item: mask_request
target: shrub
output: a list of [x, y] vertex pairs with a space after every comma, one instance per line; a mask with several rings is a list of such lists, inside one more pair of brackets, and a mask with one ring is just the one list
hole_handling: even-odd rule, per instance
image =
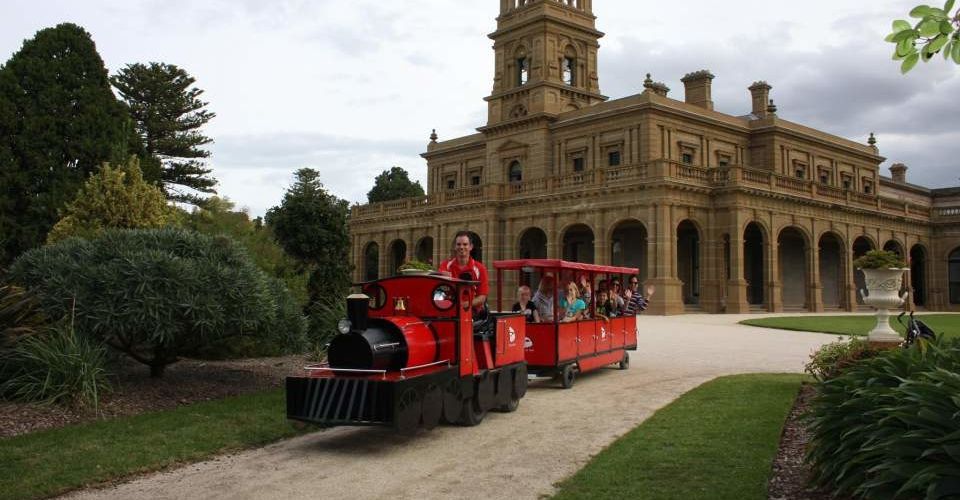
[[860, 257], [854, 260], [853, 264], [856, 269], [879, 269], [902, 268], [906, 267], [906, 263], [894, 252], [883, 250], [870, 250]]
[[7, 378], [0, 386], [0, 393], [14, 399], [46, 403], [65, 403], [78, 407], [98, 407], [101, 394], [109, 389], [106, 370], [107, 352], [103, 346], [75, 332], [73, 328], [66, 324], [35, 335], [23, 337], [9, 350], [4, 352], [0, 361], [0, 372]]
[[955, 498], [960, 484], [960, 396], [960, 340], [924, 342], [909, 349], [887, 351], [874, 358], [861, 361], [834, 378], [819, 383], [807, 417], [811, 437], [806, 458], [812, 465], [813, 479], [818, 485], [832, 489], [835, 494], [866, 498]]
[[0, 284], [0, 349], [11, 346], [18, 338], [35, 333], [44, 325], [44, 320], [38, 309], [38, 302], [36, 296], [14, 285], [6, 284]]
[[310, 306], [308, 321], [308, 339], [310, 346], [310, 356], [317, 361], [325, 355], [329, 343], [339, 332], [337, 327], [340, 320], [346, 317], [346, 306], [345, 297], [329, 295], [322, 297]]
[[817, 380], [821, 382], [836, 376], [848, 367], [860, 360], [876, 356], [879, 351], [870, 347], [869, 342], [863, 338], [853, 337], [847, 341], [841, 340], [823, 346], [810, 356], [810, 360], [805, 366], [805, 371], [809, 373]]
[[[10, 271], [11, 279], [37, 291], [44, 311], [49, 318], [63, 318], [69, 314], [74, 300], [76, 304], [76, 326], [78, 333], [97, 339], [150, 367], [152, 376], [161, 377], [165, 366], [176, 361], [180, 355], [190, 355], [220, 339], [243, 336], [276, 338], [275, 328], [279, 317], [284, 317], [278, 306], [278, 291], [242, 248], [227, 237], [212, 237], [181, 229], [108, 230], [95, 240], [71, 239], [27, 252], [16, 261]], [[282, 297], [280, 303], [290, 299]]]
[[411, 260], [398, 267], [397, 271], [411, 270], [432, 271], [433, 267], [429, 264], [418, 260]]

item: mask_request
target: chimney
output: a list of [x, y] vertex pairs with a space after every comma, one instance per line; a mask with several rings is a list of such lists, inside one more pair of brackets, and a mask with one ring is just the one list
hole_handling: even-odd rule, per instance
[[660, 96], [667, 97], [670, 90], [664, 83], [660, 82], [654, 82], [651, 77], [651, 76], [648, 72], [644, 81], [644, 88], [651, 91]]
[[764, 81], [758, 81], [749, 87], [752, 98], [752, 114], [757, 117], [762, 118], [766, 117], [768, 113], [768, 107], [770, 102], [769, 97], [770, 91], [772, 87]]
[[716, 77], [708, 70], [701, 70], [685, 75], [681, 80], [685, 86], [685, 102], [694, 105], [708, 109], [713, 111], [713, 103], [711, 93], [711, 89], [712, 79]]
[[894, 163], [889, 169], [891, 173], [893, 181], [899, 183], [906, 183], [906, 172], [908, 168], [905, 164], [901, 163]]

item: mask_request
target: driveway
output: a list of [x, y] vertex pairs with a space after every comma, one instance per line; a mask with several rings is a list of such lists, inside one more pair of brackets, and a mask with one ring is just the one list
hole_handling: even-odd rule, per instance
[[687, 315], [670, 317], [640, 316], [639, 351], [631, 353], [630, 370], [606, 369], [579, 377], [571, 390], [562, 390], [552, 381], [535, 381], [515, 414], [490, 413], [481, 425], [471, 428], [443, 426], [413, 437], [402, 437], [380, 428], [335, 428], [152, 475], [106, 489], [76, 492], [68, 498], [155, 499], [211, 498], [234, 499], [348, 498], [353, 499], [491, 498], [535, 498], [555, 492], [554, 484], [576, 472], [596, 453], [681, 394], [719, 375], [761, 372], [801, 372], [809, 354], [819, 346], [837, 338], [830, 335], [762, 329], [735, 324], [746, 316], [722, 315]]

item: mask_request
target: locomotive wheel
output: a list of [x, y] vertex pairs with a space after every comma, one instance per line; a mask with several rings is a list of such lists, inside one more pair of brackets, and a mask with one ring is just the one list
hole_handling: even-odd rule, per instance
[[476, 382], [476, 400], [481, 410], [485, 412], [494, 407], [496, 402], [495, 397], [495, 388], [493, 374], [489, 372], [486, 372], [481, 379]]
[[524, 397], [527, 391], [528, 381], [528, 373], [527, 366], [524, 364], [516, 368], [514, 372], [513, 387], [513, 398], [518, 400]]
[[512, 377], [514, 373], [510, 370], [503, 370], [497, 375], [496, 390], [496, 405], [501, 406], [507, 404], [512, 397], [512, 390], [513, 382]]
[[619, 362], [619, 369], [621, 370], [625, 370], [629, 369], [630, 361], [629, 353], [625, 351], [624, 351], [623, 355], [623, 359]]
[[460, 379], [453, 378], [446, 383], [442, 394], [443, 402], [443, 418], [450, 423], [458, 423], [463, 405], [463, 397], [461, 387]]
[[468, 426], [475, 426], [481, 423], [488, 411], [484, 410], [481, 410], [476, 397], [464, 400], [462, 406], [459, 422], [461, 425]]
[[422, 419], [423, 427], [428, 430], [433, 429], [439, 423], [443, 410], [444, 399], [443, 394], [439, 387], [434, 384], [429, 384], [424, 392], [422, 403]]
[[563, 388], [566, 389], [573, 387], [576, 376], [575, 364], [568, 364], [563, 367], [561, 374], [561, 383]]
[[421, 418], [422, 408], [422, 397], [416, 389], [411, 387], [404, 390], [400, 397], [396, 418], [396, 426], [399, 432], [406, 434], [411, 434], [415, 432], [419, 426]]

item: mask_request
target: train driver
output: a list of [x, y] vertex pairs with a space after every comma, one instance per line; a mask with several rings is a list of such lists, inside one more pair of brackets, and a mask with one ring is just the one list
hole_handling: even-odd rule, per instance
[[454, 257], [441, 262], [438, 270], [457, 278], [466, 279], [479, 282], [475, 287], [475, 297], [472, 303], [473, 310], [477, 312], [483, 308], [489, 292], [489, 284], [487, 270], [483, 264], [470, 256], [474, 247], [471, 241], [469, 231], [458, 231], [454, 240]]

